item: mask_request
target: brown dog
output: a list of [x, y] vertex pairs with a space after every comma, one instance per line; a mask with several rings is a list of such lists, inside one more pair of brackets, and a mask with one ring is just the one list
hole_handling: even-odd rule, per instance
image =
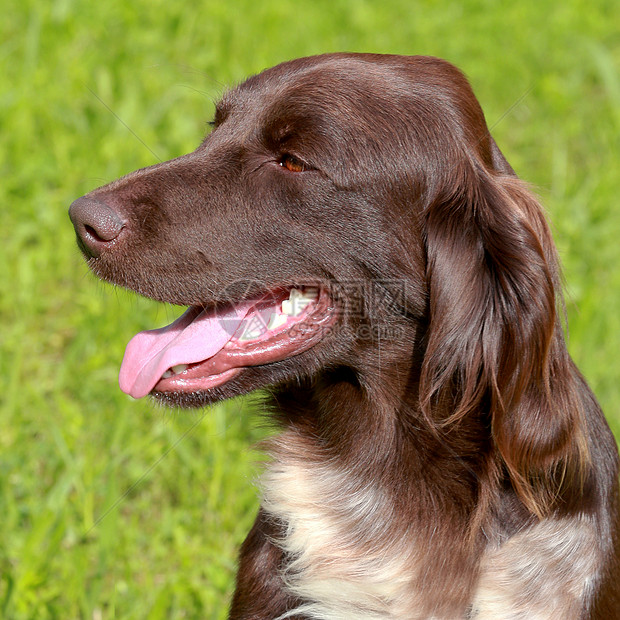
[[558, 620], [620, 617], [617, 541], [617, 449], [598, 404], [567, 353], [558, 313], [560, 278], [554, 246], [539, 205], [505, 160], [487, 129], [482, 111], [460, 71], [435, 58], [336, 54], [295, 60], [260, 73], [226, 94], [218, 105], [213, 130], [194, 153], [131, 174], [76, 201], [70, 209], [80, 245], [93, 271], [103, 278], [158, 300], [191, 306], [181, 318], [166, 329], [140, 334], [129, 344], [121, 370], [121, 387], [136, 398], [148, 394], [173, 405], [200, 406], [271, 385], [270, 406], [283, 431], [269, 446], [272, 459], [265, 474], [262, 507], [243, 548], [230, 618]]

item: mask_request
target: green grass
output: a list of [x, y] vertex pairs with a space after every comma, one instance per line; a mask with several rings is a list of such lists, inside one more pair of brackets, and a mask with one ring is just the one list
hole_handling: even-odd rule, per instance
[[614, 0], [564, 3], [516, 2], [502, 6], [486, 1], [443, 2], [319, 0], [305, 3], [274, 1], [210, 2], [182, 5], [165, 1], [108, 2], [9, 0], [0, 23], [0, 440], [0, 617], [11, 619], [224, 618], [234, 572], [235, 551], [253, 519], [257, 501], [251, 484], [260, 456], [249, 447], [263, 435], [256, 412], [248, 401], [232, 402], [204, 413], [168, 412], [123, 396], [117, 388], [117, 370], [126, 342], [136, 331], [169, 321], [174, 311], [100, 284], [85, 270], [65, 211], [74, 197], [134, 169], [187, 152], [199, 144], [222, 86], [290, 57], [335, 50], [436, 54], [455, 62], [469, 75], [499, 144], [520, 175], [537, 186], [553, 223], [566, 272], [571, 351], [597, 393], [615, 431], [620, 431], [620, 389], [618, 355], [620, 348], [620, 180], [620, 61], [619, 12]]

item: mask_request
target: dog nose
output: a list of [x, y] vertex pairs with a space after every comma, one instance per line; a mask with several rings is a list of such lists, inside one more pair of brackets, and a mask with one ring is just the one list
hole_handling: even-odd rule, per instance
[[97, 257], [116, 240], [124, 227], [125, 223], [120, 214], [107, 204], [88, 197], [81, 197], [72, 203], [69, 210], [69, 215], [75, 229], [79, 246], [88, 257]]

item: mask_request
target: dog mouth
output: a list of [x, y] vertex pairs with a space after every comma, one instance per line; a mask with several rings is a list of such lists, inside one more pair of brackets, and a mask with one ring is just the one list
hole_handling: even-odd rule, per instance
[[318, 286], [279, 287], [257, 298], [206, 307], [199, 305], [189, 307], [183, 315], [166, 327], [139, 333], [128, 343], [119, 373], [119, 384], [122, 391], [135, 398], [141, 398], [150, 393], [171, 392], [194, 393], [220, 386], [229, 381], [247, 367], [265, 365], [298, 355], [312, 347], [322, 339], [336, 319], [336, 309], [327, 290]]

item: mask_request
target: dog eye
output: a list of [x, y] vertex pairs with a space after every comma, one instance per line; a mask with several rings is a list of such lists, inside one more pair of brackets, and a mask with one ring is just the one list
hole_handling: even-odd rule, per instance
[[294, 156], [289, 154], [284, 154], [281, 158], [279, 162], [280, 166], [281, 166], [292, 172], [303, 172], [311, 168], [304, 162], [298, 158]]

